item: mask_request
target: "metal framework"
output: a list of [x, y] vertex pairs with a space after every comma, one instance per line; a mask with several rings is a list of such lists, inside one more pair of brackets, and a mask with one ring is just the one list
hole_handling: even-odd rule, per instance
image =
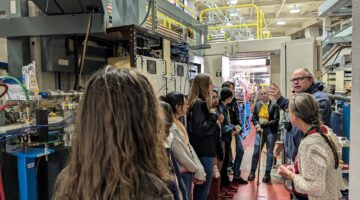
[[[204, 22], [204, 15], [207, 13], [209, 16], [212, 12], [210, 11], [222, 11], [232, 9], [240, 9], [251, 8], [255, 9], [256, 13], [256, 22], [254, 23], [244, 23], [240, 20], [241, 24], [236, 24], [211, 26], [210, 25], [209, 30], [222, 29], [227, 29], [236, 28], [234, 29], [244, 28], [255, 27], [256, 29], [256, 37], [257, 39], [270, 38], [271, 36], [268, 30], [267, 29], [267, 24], [266, 22], [264, 13], [257, 5], [253, 4], [243, 4], [241, 5], [237, 5], [220, 7], [208, 8], [203, 10], [200, 14], [200, 22]], [[224, 38], [226, 39], [226, 37], [224, 34]], [[264, 26], [265, 28], [266, 31], [264, 31]]]

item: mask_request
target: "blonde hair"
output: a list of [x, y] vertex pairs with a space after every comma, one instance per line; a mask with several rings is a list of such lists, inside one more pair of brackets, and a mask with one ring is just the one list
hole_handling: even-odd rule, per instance
[[165, 139], [162, 121], [160, 114], [159, 103], [151, 84], [145, 76], [133, 70], [116, 68], [109, 66], [94, 74], [88, 82], [77, 116], [76, 125], [70, 159], [67, 166], [59, 176], [55, 186], [54, 199], [119, 199], [126, 200], [143, 198], [142, 193], [143, 184], [152, 174], [163, 181], [169, 180], [169, 170], [167, 166], [168, 160], [161, 142]]
[[194, 104], [197, 99], [200, 99], [206, 102], [208, 109], [212, 108], [211, 107], [211, 95], [209, 90], [209, 86], [213, 83], [212, 80], [211, 76], [208, 74], [198, 74], [195, 78], [191, 88], [188, 100], [190, 107]]

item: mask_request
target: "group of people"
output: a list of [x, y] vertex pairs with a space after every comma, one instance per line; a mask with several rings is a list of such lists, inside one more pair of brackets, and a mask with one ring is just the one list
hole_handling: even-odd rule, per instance
[[[196, 200], [217, 199], [221, 196], [232, 197], [237, 190], [237, 185], [249, 183], [241, 177], [240, 167], [244, 152], [242, 130], [237, 101], [234, 97], [235, 86], [231, 81], [224, 82], [220, 91], [214, 90], [214, 84], [210, 75], [200, 73], [195, 77], [189, 95], [173, 92], [158, 98], [148, 79], [140, 73], [130, 69], [124, 69], [109, 66], [93, 75], [88, 82], [77, 115], [76, 126], [69, 163], [59, 175], [55, 187], [53, 199], [163, 199]], [[268, 184], [271, 180], [270, 172], [273, 166], [274, 150], [279, 121], [279, 109], [285, 109], [289, 114], [290, 125], [285, 140], [285, 151], [288, 158], [293, 161], [294, 165], [280, 165], [279, 170], [280, 175], [293, 181], [292, 199], [316, 199], [337, 200], [340, 189], [338, 168], [340, 155], [340, 146], [328, 125], [331, 109], [328, 98], [322, 93], [310, 72], [305, 69], [299, 69], [291, 76], [295, 95], [289, 99], [282, 96], [278, 87], [274, 85], [259, 92], [261, 98], [255, 105], [252, 118], [256, 131], [251, 170], [247, 181], [254, 181], [261, 147], [266, 143], [267, 151], [267, 158], [265, 174], [262, 181]], [[230, 181], [230, 171], [232, 171], [234, 178]], [[276, 101], [268, 99], [270, 94]]]

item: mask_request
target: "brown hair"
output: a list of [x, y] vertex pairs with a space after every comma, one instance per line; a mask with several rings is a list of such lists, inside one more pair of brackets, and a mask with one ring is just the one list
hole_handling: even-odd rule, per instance
[[320, 128], [322, 124], [319, 113], [319, 107], [318, 103], [313, 95], [306, 93], [299, 93], [301, 94], [294, 95], [292, 99], [290, 100], [289, 104], [289, 108], [291, 112], [292, 113], [297, 117], [299, 118], [307, 124], [312, 125], [312, 129], [316, 129], [328, 144], [330, 147], [333, 153], [335, 162], [335, 168], [336, 170], [339, 164], [339, 156], [337, 152], [335, 144], [324, 134], [322, 132]]
[[165, 132], [168, 137], [170, 130], [170, 129], [175, 119], [175, 117], [174, 113], [170, 104], [164, 101], [160, 101], [160, 104], [164, 114], [164, 126]]
[[232, 85], [235, 89], [235, 85], [234, 82], [229, 81], [225, 81], [222, 85], [222, 88], [226, 87], [230, 88]]
[[163, 148], [162, 142], [165, 138], [159, 110], [159, 103], [151, 84], [145, 76], [133, 70], [123, 69], [107, 66], [106, 68], [93, 75], [88, 82], [77, 116], [71, 154], [68, 165], [60, 174], [55, 186], [54, 199], [121, 199], [125, 200], [136, 199], [141, 199], [143, 183], [151, 174], [166, 182], [169, 178], [169, 172], [167, 166], [167, 158]]
[[190, 107], [193, 105], [198, 98], [206, 102], [208, 109], [212, 108], [211, 107], [211, 95], [209, 89], [210, 84], [212, 84], [212, 80], [210, 75], [206, 74], [197, 74], [195, 78], [192, 86], [190, 92], [188, 100]]

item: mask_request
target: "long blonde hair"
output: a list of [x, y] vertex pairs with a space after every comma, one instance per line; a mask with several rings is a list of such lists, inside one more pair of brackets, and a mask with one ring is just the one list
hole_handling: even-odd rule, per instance
[[197, 74], [192, 85], [188, 99], [190, 107], [193, 106], [193, 105], [198, 98], [206, 102], [208, 109], [212, 108], [211, 107], [211, 97], [209, 89], [210, 84], [213, 84], [211, 76], [208, 74]]
[[143, 75], [133, 70], [116, 68], [108, 66], [91, 77], [86, 87], [77, 117], [76, 126], [69, 163], [59, 176], [55, 186], [54, 199], [120, 199], [124, 200], [141, 199], [141, 188], [149, 175], [153, 175], [164, 181], [169, 180], [168, 161], [161, 142], [165, 138], [156, 94], [147, 78]]

